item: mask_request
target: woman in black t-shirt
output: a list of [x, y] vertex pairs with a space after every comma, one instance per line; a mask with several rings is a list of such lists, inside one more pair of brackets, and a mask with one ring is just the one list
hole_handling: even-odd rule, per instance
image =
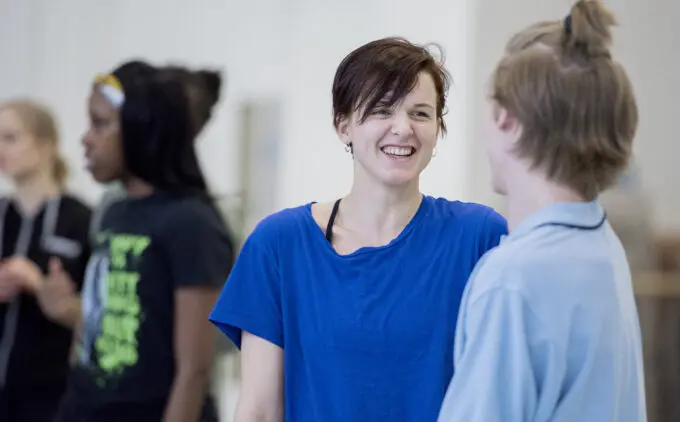
[[[174, 65], [162, 67], [160, 79], [180, 81], [184, 85], [186, 94], [188, 99], [194, 139], [198, 137], [212, 117], [213, 108], [219, 99], [222, 85], [222, 78], [219, 72], [211, 70], [203, 70], [193, 71], [185, 67]], [[98, 231], [105, 212], [110, 205], [126, 197], [125, 186], [117, 179], [108, 185], [98, 205], [94, 209], [90, 230], [91, 236], [95, 235]]]
[[[98, 182], [120, 181], [125, 189], [125, 197], [111, 204], [103, 215], [95, 239], [92, 256], [86, 272], [82, 295], [82, 328], [76, 361], [57, 419], [61, 422], [142, 422], [181, 422], [215, 421], [217, 416], [208, 392], [215, 336], [207, 320], [208, 313], [229, 273], [233, 260], [233, 247], [225, 224], [212, 202], [194, 150], [195, 126], [186, 85], [178, 78], [168, 77], [167, 72], [143, 62], [130, 62], [95, 80], [89, 102], [90, 127], [83, 140], [88, 168]], [[73, 283], [64, 273], [55, 270], [44, 284], [53, 289]]]
[[[82, 280], [89, 255], [88, 230], [91, 212], [87, 206], [74, 197], [65, 193], [66, 166], [59, 154], [57, 126], [49, 110], [41, 104], [26, 100], [18, 100], [0, 105], [0, 171], [13, 182], [14, 188], [10, 196], [0, 197], [0, 422], [51, 422], [64, 389], [69, 369], [69, 353], [72, 342], [72, 314], [60, 310], [57, 303], [51, 303], [30, 288], [47, 272], [48, 260], [55, 259], [74, 280]], [[50, 310], [50, 314], [43, 313], [39, 305], [40, 301]]]

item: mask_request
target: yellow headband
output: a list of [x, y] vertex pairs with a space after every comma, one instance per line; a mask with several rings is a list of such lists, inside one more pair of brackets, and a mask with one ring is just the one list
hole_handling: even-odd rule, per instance
[[105, 74], [101, 75], [97, 75], [95, 79], [95, 84], [99, 87], [100, 91], [112, 105], [118, 108], [123, 105], [125, 98], [124, 90], [122, 85], [116, 76], [112, 74]]

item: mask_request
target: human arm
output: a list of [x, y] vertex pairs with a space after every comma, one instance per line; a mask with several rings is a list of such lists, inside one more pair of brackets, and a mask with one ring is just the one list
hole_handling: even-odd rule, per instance
[[175, 354], [177, 366], [169, 400], [165, 411], [164, 422], [198, 421], [207, 391], [214, 350], [214, 335], [207, 318], [208, 312], [214, 304], [219, 291], [211, 287], [197, 287], [178, 290], [175, 295]]
[[257, 336], [244, 332], [242, 336], [241, 353], [241, 379], [240, 394], [235, 413], [235, 422], [282, 422], [284, 417], [283, 386], [283, 349]]
[[555, 358], [555, 345], [548, 337], [539, 319], [519, 292], [503, 287], [494, 287], [488, 291], [474, 296], [461, 312], [458, 329], [463, 331], [457, 335], [457, 349], [454, 376], [449, 386], [439, 417], [439, 422], [531, 422], [539, 407], [539, 388], [546, 388], [544, 381], [546, 373], [560, 373], [555, 368], [560, 365]]
[[174, 350], [176, 370], [168, 402], [165, 409], [163, 422], [194, 422], [198, 421], [208, 393], [210, 373], [212, 367], [215, 344], [214, 330], [208, 320], [208, 313], [215, 303], [221, 287], [228, 275], [233, 262], [233, 249], [232, 240], [217, 215], [205, 203], [193, 202], [178, 208], [171, 216], [173, 228], [167, 232], [162, 244], [171, 270], [174, 287], [175, 312], [174, 317]]

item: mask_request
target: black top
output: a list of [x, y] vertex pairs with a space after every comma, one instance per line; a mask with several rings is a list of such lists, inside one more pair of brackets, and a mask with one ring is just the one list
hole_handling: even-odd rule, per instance
[[[22, 293], [12, 302], [0, 305], [0, 384], [4, 383], [5, 388], [0, 390], [15, 396], [31, 395], [38, 391], [52, 391], [56, 394], [62, 393], [69, 370], [69, 354], [72, 343], [71, 331], [44, 316], [34, 296]], [[88, 237], [91, 211], [85, 204], [71, 196], [65, 195], [49, 200], [33, 218], [22, 216], [11, 198], [0, 198], [0, 230], [2, 234], [1, 255], [2, 259], [15, 255], [25, 256], [46, 273], [50, 257], [58, 257], [73, 280], [80, 286], [90, 252]]]
[[232, 242], [224, 223], [214, 207], [206, 201], [196, 198], [179, 198], [159, 193], [143, 198], [127, 198], [111, 205], [104, 215], [87, 272], [82, 296], [85, 325], [80, 343], [78, 361], [73, 371], [62, 412], [87, 421], [157, 420], [165, 409], [175, 373], [174, 335], [175, 291], [182, 288], [205, 285], [219, 287], [224, 284], [233, 263], [234, 255]]

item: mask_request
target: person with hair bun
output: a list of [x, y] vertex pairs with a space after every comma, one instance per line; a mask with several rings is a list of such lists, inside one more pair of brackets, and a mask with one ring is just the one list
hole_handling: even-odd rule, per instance
[[[213, 359], [215, 335], [207, 319], [208, 313], [229, 273], [234, 257], [234, 248], [225, 223], [211, 199], [194, 147], [199, 123], [191, 114], [192, 101], [183, 80], [169, 76], [163, 69], [141, 61], [130, 61], [95, 79], [88, 103], [90, 125], [83, 139], [88, 171], [101, 183], [119, 181], [125, 189], [125, 197], [109, 206], [102, 217], [85, 277], [82, 296], [54, 294], [58, 300], [71, 303], [81, 322], [75, 364], [56, 419], [60, 422], [211, 422], [217, 420], [216, 408], [209, 391], [209, 377]], [[54, 261], [48, 279], [42, 283], [55, 291], [60, 286], [70, 286], [73, 282]]]
[[[18, 99], [0, 104], [0, 172], [11, 180], [14, 189], [10, 195], [0, 198], [0, 420], [7, 422], [52, 422], [59, 400], [63, 393], [69, 369], [69, 354], [72, 342], [71, 325], [67, 315], [60, 312], [44, 313], [40, 306], [54, 307], [43, 294], [28, 287], [47, 274], [49, 258], [56, 257], [60, 259], [66, 272], [75, 280], [81, 281], [91, 252], [87, 235], [91, 211], [81, 200], [66, 192], [67, 166], [59, 151], [59, 135], [56, 121], [49, 109], [41, 103], [26, 99]], [[79, 283], [71, 287], [76, 291], [81, 287]]]
[[219, 100], [223, 81], [220, 72], [202, 69], [195, 71], [179, 65], [170, 65], [162, 68], [162, 74], [169, 79], [176, 79], [184, 84], [190, 105], [191, 122], [195, 132], [193, 136], [197, 137], [212, 117], [214, 107]]
[[[222, 86], [222, 76], [220, 72], [212, 70], [192, 70], [182, 65], [171, 65], [161, 68], [162, 78], [178, 81], [184, 85], [189, 102], [193, 128], [195, 132], [194, 136], [198, 137], [205, 126], [212, 117], [213, 110], [219, 99]], [[126, 196], [125, 187], [118, 181], [114, 181], [107, 187], [94, 211], [90, 230], [91, 236], [95, 235], [99, 228], [103, 215], [110, 205]]]
[[610, 48], [615, 17], [600, 1], [579, 0], [565, 19], [536, 23], [513, 35], [493, 75], [485, 140], [495, 191], [507, 197], [509, 234], [499, 247], [484, 256], [467, 286], [460, 311], [454, 352], [456, 369], [440, 413], [440, 422], [603, 422], [646, 422], [646, 406], [641, 336], [629, 265], [623, 248], [598, 201], [598, 195], [613, 184], [629, 162], [638, 123], [638, 112], [634, 92], [624, 67], [612, 57]]

